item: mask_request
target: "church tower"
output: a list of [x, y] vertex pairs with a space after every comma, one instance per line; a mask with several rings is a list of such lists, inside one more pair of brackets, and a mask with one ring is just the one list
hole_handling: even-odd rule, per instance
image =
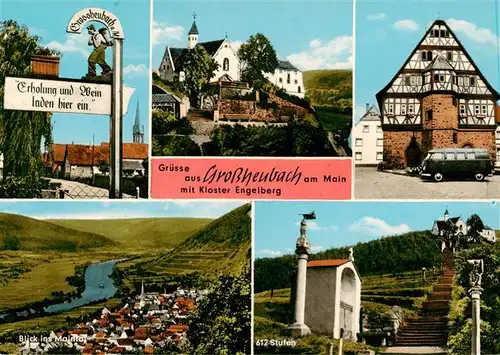
[[144, 143], [144, 134], [143, 130], [141, 130], [140, 120], [139, 109], [139, 103], [137, 100], [136, 114], [135, 118], [135, 122], [133, 126], [133, 142], [136, 143]]
[[444, 215], [444, 220], [445, 222], [448, 221], [449, 217], [448, 209], [446, 209]]
[[188, 48], [191, 49], [192, 49], [197, 45], [198, 41], [199, 33], [196, 25], [195, 18], [196, 20], [196, 15], [194, 12], [193, 17], [193, 23], [190, 30], [188, 34]]

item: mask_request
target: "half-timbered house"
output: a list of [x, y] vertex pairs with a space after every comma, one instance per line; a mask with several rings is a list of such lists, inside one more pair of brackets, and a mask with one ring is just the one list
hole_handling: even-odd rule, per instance
[[495, 107], [500, 95], [489, 83], [451, 29], [443, 20], [437, 20], [430, 27], [401, 68], [388, 84], [376, 95], [381, 114], [384, 137], [384, 152], [408, 166], [418, 165], [425, 156], [426, 152], [432, 148], [463, 147], [487, 148], [493, 160], [496, 154], [495, 137]]

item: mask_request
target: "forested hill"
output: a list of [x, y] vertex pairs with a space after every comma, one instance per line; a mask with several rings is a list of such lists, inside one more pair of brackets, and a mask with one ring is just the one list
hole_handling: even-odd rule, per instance
[[[359, 243], [353, 246], [356, 266], [361, 275], [365, 276], [370, 274], [397, 273], [414, 270], [418, 270], [424, 267], [438, 266], [441, 262], [440, 240], [429, 231], [418, 231], [390, 237], [385, 237], [365, 243]], [[257, 259], [254, 264], [255, 280], [255, 293], [271, 289], [289, 288], [291, 284], [291, 272], [296, 263], [296, 255], [286, 255], [281, 257]], [[347, 258], [349, 254], [349, 246], [331, 249], [311, 255], [310, 260], [341, 259]]]

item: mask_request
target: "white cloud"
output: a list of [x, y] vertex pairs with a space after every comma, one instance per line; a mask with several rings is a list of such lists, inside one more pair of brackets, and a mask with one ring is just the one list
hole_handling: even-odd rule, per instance
[[278, 256], [282, 255], [281, 251], [268, 249], [264, 249], [256, 251], [256, 254], [263, 255], [274, 256]]
[[446, 21], [446, 22], [454, 32], [460, 33], [464, 36], [480, 44], [492, 44], [497, 46], [499, 42], [499, 38], [489, 29], [485, 28], [480, 28], [473, 23], [468, 22], [464, 20], [460, 20], [451, 18]]
[[414, 20], [409, 19], [405, 19], [395, 22], [393, 25], [393, 27], [399, 30], [410, 31], [418, 31], [420, 27]]
[[375, 21], [382, 20], [386, 18], [386, 14], [384, 13], [374, 13], [376, 14], [371, 14], [367, 16], [367, 19], [370, 20]]
[[328, 69], [351, 69], [353, 64], [353, 59], [352, 55], [353, 49], [353, 40], [352, 36], [339, 36], [325, 43], [317, 39], [312, 40], [309, 44], [309, 50], [287, 56], [287, 58], [292, 64], [303, 70]]
[[133, 64], [129, 64], [123, 68], [123, 71], [124, 75], [135, 76], [147, 76], [148, 74], [148, 69], [146, 65], [144, 64], [139, 64], [137, 65]]
[[412, 229], [406, 224], [402, 224], [395, 226], [391, 226], [385, 221], [381, 219], [373, 217], [366, 216], [357, 221], [350, 225], [349, 230], [355, 232], [364, 233], [373, 236], [383, 236], [400, 234], [405, 233], [410, 231]]
[[[308, 221], [307, 223], [307, 227], [309, 230], [320, 231], [338, 231], [339, 229], [339, 227], [334, 225], [326, 226], [321, 226], [315, 221]], [[296, 226], [300, 226], [300, 222], [296, 222]]]
[[86, 60], [91, 52], [88, 45], [88, 36], [82, 35], [68, 34], [66, 39], [64, 43], [59, 42], [57, 41], [53, 41], [45, 45], [47, 47], [51, 49], [60, 51], [62, 53], [78, 53], [82, 55]]
[[181, 25], [173, 26], [169, 26], [166, 22], [161, 22], [153, 21], [152, 37], [152, 41], [153, 45], [157, 45], [166, 40], [180, 40], [184, 33], [184, 29]]

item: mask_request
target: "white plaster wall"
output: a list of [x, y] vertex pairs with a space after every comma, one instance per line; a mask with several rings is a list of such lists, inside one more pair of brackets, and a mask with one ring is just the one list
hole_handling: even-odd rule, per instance
[[308, 268], [307, 274], [306, 291], [305, 324], [310, 328], [312, 332], [331, 336], [334, 328], [335, 311], [336, 279], [336, 268], [318, 267], [320, 268]]
[[[299, 97], [304, 98], [305, 94], [305, 90], [303, 82], [303, 77], [302, 72], [298, 71], [292, 71], [277, 69], [273, 74], [266, 73], [265, 76], [267, 79], [277, 86], [284, 89], [288, 93]], [[290, 73], [290, 84], [287, 83], [287, 77]], [[299, 85], [301, 92], [298, 91]], [[280, 84], [280, 77], [282, 81]], [[294, 82], [297, 81], [297, 83]]]

